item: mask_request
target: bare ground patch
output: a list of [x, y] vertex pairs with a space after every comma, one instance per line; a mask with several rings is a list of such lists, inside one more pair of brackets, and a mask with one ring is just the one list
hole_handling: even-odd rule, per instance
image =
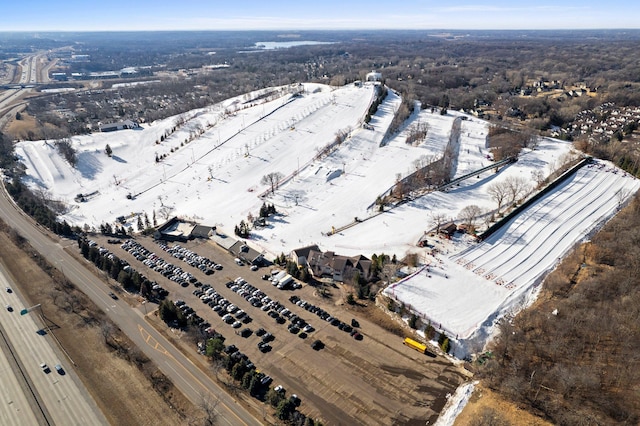
[[520, 408], [512, 402], [506, 400], [499, 395], [487, 388], [477, 384], [475, 388], [472, 396], [460, 415], [456, 419], [454, 426], [480, 425], [486, 424], [503, 425], [536, 426], [551, 426], [552, 424]]

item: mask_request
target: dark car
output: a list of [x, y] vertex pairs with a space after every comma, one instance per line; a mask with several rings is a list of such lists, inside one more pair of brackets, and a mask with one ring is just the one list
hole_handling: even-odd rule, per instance
[[315, 340], [311, 345], [312, 349], [318, 351], [324, 348], [324, 343], [320, 340]]
[[109, 292], [109, 296], [114, 300], [117, 300], [118, 298], [118, 297], [115, 293], [111, 292]]

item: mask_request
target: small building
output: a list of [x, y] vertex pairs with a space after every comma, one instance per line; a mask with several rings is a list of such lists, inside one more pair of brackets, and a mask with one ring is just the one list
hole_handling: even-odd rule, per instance
[[202, 238], [207, 239], [211, 237], [215, 232], [216, 228], [215, 226], [210, 226], [197, 224], [193, 229], [190, 234], [195, 238]]
[[254, 249], [248, 245], [243, 241], [237, 241], [229, 248], [229, 252], [235, 256], [243, 261], [252, 265], [263, 265], [265, 262], [263, 254]]
[[124, 121], [113, 123], [102, 125], [100, 127], [101, 132], [108, 132], [121, 130], [128, 129], [135, 129], [140, 128], [139, 124], [131, 120], [124, 120]]
[[453, 235], [457, 230], [457, 226], [454, 222], [450, 222], [441, 226], [439, 230], [440, 233], [443, 234], [449, 238], [451, 238]]
[[382, 74], [374, 70], [366, 75], [366, 81], [369, 82], [381, 82], [383, 78], [382, 79]]
[[66, 73], [62, 72], [55, 72], [51, 74], [51, 78], [54, 80], [59, 81], [67, 81], [68, 79], [68, 77]]
[[178, 241], [185, 242], [197, 238], [209, 238], [215, 233], [215, 227], [197, 224], [193, 222], [185, 221], [176, 217], [174, 217], [156, 229], [154, 233], [154, 239], [168, 241]]

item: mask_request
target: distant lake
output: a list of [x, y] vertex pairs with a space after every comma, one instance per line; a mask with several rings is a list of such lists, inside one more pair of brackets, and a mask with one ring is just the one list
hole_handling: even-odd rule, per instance
[[308, 45], [333, 44], [336, 42], [305, 41], [283, 41], [281, 42], [259, 42], [255, 43], [255, 49], [260, 50], [268, 50], [281, 49], [299, 46]]

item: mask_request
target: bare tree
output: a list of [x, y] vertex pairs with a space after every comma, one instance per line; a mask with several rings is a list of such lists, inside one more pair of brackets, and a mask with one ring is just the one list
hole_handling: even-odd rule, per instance
[[100, 332], [104, 340], [104, 344], [110, 345], [109, 342], [115, 330], [114, 324], [111, 322], [106, 320], [101, 323]]
[[269, 185], [271, 188], [271, 193], [274, 194], [276, 189], [278, 188], [278, 185], [280, 181], [284, 176], [282, 173], [278, 172], [272, 172], [263, 176], [260, 182], [265, 185]]
[[217, 407], [220, 402], [219, 397], [214, 397], [210, 394], [203, 396], [201, 401], [199, 405], [203, 413], [202, 426], [213, 426], [218, 424], [218, 419], [219, 415]]
[[546, 178], [545, 178], [543, 170], [537, 169], [536, 170], [532, 172], [532, 177], [536, 183], [538, 188], [543, 184]]
[[525, 195], [530, 189], [529, 182], [525, 178], [517, 176], [510, 176], [503, 182], [507, 185], [508, 189], [509, 204], [513, 203], [519, 198]]
[[447, 217], [444, 213], [440, 213], [432, 212], [431, 215], [431, 219], [432, 223], [436, 226], [436, 232], [440, 232], [440, 227], [446, 222], [447, 218]]
[[484, 211], [483, 222], [487, 229], [488, 228], [490, 227], [492, 222], [494, 221], [494, 217], [493, 213], [489, 208], [489, 210]]
[[169, 219], [170, 216], [173, 209], [173, 207], [164, 205], [158, 210], [160, 216], [165, 220], [165, 221]]
[[476, 223], [478, 218], [481, 214], [481, 209], [476, 205], [470, 205], [463, 208], [460, 212], [458, 216], [468, 227], [470, 231], [471, 230], [475, 229]]
[[506, 182], [502, 181], [500, 182], [496, 182], [492, 184], [488, 187], [487, 191], [491, 198], [498, 204], [497, 208], [497, 212], [500, 213], [500, 210], [509, 192], [509, 186]]

